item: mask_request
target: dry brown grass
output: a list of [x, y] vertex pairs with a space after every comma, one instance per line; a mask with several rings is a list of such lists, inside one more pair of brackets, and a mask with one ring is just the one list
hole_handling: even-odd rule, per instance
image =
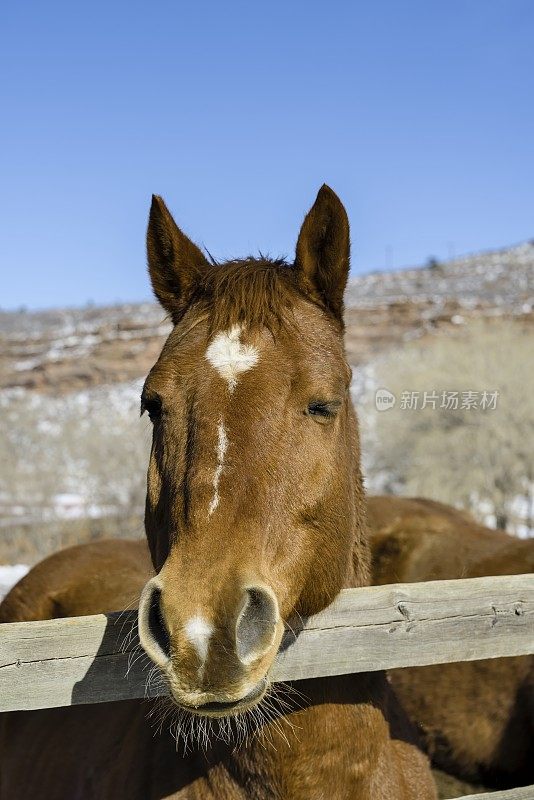
[[72, 545], [110, 538], [143, 538], [145, 534], [142, 516], [113, 516], [96, 519], [85, 519], [38, 523], [14, 524], [0, 530], [0, 564], [10, 564], [21, 563], [32, 565], [54, 552]]
[[[533, 341], [531, 330], [516, 323], [501, 321], [490, 324], [482, 321], [460, 328], [455, 336], [438, 336], [421, 344], [406, 345], [379, 364], [375, 377], [377, 387], [385, 387], [396, 395], [396, 407], [379, 413], [368, 405], [362, 416], [364, 424], [364, 446], [368, 437], [372, 440], [371, 473], [387, 475], [386, 491], [429, 497], [468, 509], [482, 520], [524, 536], [534, 526], [534, 460], [531, 453], [534, 436], [534, 373], [531, 368]], [[479, 402], [483, 392], [498, 391], [497, 408], [445, 409], [440, 407], [441, 393], [445, 391], [476, 392]], [[401, 406], [404, 392], [419, 392], [419, 408], [410, 410]], [[436, 409], [430, 403], [422, 410], [421, 403], [425, 391], [438, 393]]]

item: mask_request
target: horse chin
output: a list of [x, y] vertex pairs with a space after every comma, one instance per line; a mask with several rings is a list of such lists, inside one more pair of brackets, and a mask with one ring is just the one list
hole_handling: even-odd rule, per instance
[[216, 718], [232, 717], [246, 712], [261, 703], [267, 692], [269, 684], [267, 678], [263, 678], [259, 683], [255, 685], [251, 691], [236, 700], [212, 700], [205, 703], [193, 705], [189, 703], [185, 703], [182, 698], [176, 697], [171, 689], [171, 695], [174, 702], [179, 708], [196, 716]]

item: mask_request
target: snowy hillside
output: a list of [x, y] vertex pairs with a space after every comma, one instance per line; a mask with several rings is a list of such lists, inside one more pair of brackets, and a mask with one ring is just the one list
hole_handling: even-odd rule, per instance
[[[347, 290], [347, 343], [349, 356], [353, 363], [360, 363], [402, 339], [417, 337], [430, 330], [462, 323], [466, 319], [479, 316], [520, 315], [534, 317], [534, 244], [526, 243], [515, 247], [460, 258], [431, 267], [375, 273], [352, 279]], [[89, 307], [82, 309], [60, 309], [43, 312], [0, 312], [0, 390], [18, 387], [55, 395], [105, 384], [122, 383], [144, 376], [155, 361], [170, 325], [160, 307], [152, 303], [106, 307]]]
[[347, 305], [355, 307], [372, 306], [397, 302], [406, 298], [416, 303], [430, 302], [437, 304], [455, 300], [466, 308], [491, 308], [508, 313], [531, 313], [534, 303], [534, 240], [513, 247], [470, 255], [443, 262], [434, 262], [423, 268], [406, 269], [384, 273], [374, 273], [353, 279], [350, 284], [347, 296]]

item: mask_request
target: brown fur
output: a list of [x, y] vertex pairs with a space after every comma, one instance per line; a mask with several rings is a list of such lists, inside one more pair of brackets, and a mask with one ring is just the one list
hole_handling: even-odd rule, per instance
[[[156, 573], [142, 592], [139, 627], [142, 644], [159, 666], [175, 700], [192, 719], [208, 715], [213, 704], [234, 703], [227, 715], [258, 702], [247, 699], [250, 686], [262, 686], [286, 628], [329, 604], [342, 587], [367, 584], [369, 557], [356, 418], [349, 397], [350, 371], [345, 363], [342, 334], [342, 299], [349, 267], [349, 231], [346, 213], [334, 192], [323, 186], [302, 227], [294, 266], [248, 260], [224, 265], [211, 265], [177, 227], [161, 199], [153, 200], [148, 233], [149, 269], [156, 294], [176, 324], [143, 389], [143, 404], [154, 420], [154, 439], [148, 472], [145, 526]], [[173, 753], [168, 732], [152, 738], [141, 702], [10, 715], [4, 724], [1, 797], [196, 798], [207, 798], [399, 800], [430, 800], [436, 795], [427, 760], [418, 749], [414, 733], [382, 673], [301, 681], [298, 702], [290, 690], [274, 696], [275, 710], [258, 723], [257, 733], [243, 745], [212, 740], [204, 754], [197, 748], [182, 757]], [[259, 353], [259, 363], [241, 379], [234, 395], [204, 358], [213, 334], [242, 321], [244, 342]], [[210, 513], [218, 425], [223, 418], [229, 441], [216, 512]], [[187, 636], [187, 621], [199, 614], [214, 627], [204, 663]], [[28, 606], [32, 583], [47, 591], [35, 576], [28, 576], [16, 602], [6, 599], [13, 620], [17, 606]], [[89, 602], [76, 602], [77, 613], [111, 604], [93, 582]], [[51, 593], [64, 612], [69, 612], [61, 587], [55, 586]], [[74, 572], [79, 550], [62, 557], [67, 582], [69, 561]], [[127, 591], [139, 588], [139, 567]], [[317, 412], [316, 404], [328, 405], [328, 414]], [[108, 558], [115, 570], [120, 553]]]
[[[434, 764], [464, 779], [497, 788], [534, 783], [534, 658], [529, 656], [404, 669], [390, 672], [392, 684], [411, 718], [419, 723]], [[419, 499], [405, 500], [383, 497], [368, 499], [368, 516], [372, 537], [374, 580], [378, 584], [526, 573], [534, 571], [534, 540], [520, 540], [477, 524], [469, 515], [436, 502]]]

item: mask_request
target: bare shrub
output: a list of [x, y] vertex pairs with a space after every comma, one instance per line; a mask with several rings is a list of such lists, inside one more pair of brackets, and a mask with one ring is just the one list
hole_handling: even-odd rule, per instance
[[140, 513], [144, 502], [146, 468], [151, 435], [149, 422], [139, 419], [139, 399], [141, 382], [103, 387], [54, 398], [20, 390], [0, 393], [0, 412], [3, 418], [0, 433], [0, 519], [3, 526], [26, 520], [47, 521], [58, 519], [96, 518], [107, 515], [128, 515]]
[[[441, 335], [429, 342], [407, 346], [375, 366], [373, 378], [374, 387], [384, 387], [396, 395], [395, 407], [379, 412], [373, 409], [367, 396], [364, 418], [364, 441], [367, 434], [371, 446], [366, 463], [370, 486], [411, 495], [423, 495], [468, 509], [485, 522], [521, 535], [534, 533], [534, 462], [532, 451], [534, 440], [534, 374], [532, 368], [533, 339], [530, 331], [517, 323], [496, 320], [474, 323], [452, 335]], [[442, 406], [444, 392], [458, 392], [458, 408]], [[498, 392], [496, 406], [492, 408], [491, 397], [486, 396], [486, 407], [482, 408], [483, 392]], [[425, 403], [425, 392], [437, 392], [437, 401]], [[416, 393], [417, 407], [408, 408], [410, 396], [405, 393]], [[468, 397], [476, 397], [476, 407], [461, 406]]]

